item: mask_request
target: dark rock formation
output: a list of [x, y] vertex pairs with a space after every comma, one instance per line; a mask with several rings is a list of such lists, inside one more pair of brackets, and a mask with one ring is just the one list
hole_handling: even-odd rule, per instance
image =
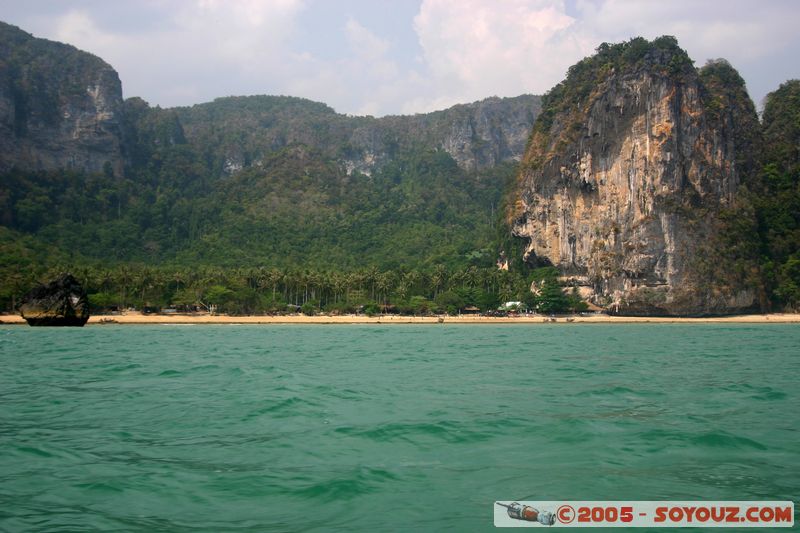
[[82, 287], [71, 274], [63, 274], [56, 279], [46, 284], [38, 286], [25, 295], [19, 308], [22, 317], [32, 326], [84, 326], [89, 317], [89, 306], [86, 293]]
[[735, 207], [737, 187], [754, 168], [756, 137], [745, 133], [747, 128], [757, 131], [757, 118], [741, 79], [729, 65], [716, 63], [701, 76], [672, 37], [663, 37], [651, 43], [639, 38], [620, 45], [601, 45], [598, 54], [571, 67], [567, 79], [546, 95], [522, 166], [509, 215], [514, 234], [529, 240], [525, 260], [553, 264], [579, 286], [584, 297], [614, 313], [633, 315], [709, 315], [742, 311], [753, 306], [757, 292], [745, 283], [725, 275], [726, 263], [719, 241], [721, 212]]

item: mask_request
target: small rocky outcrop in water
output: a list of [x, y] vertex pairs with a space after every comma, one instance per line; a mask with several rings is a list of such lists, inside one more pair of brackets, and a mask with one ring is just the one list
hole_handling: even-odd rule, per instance
[[63, 274], [55, 280], [35, 288], [25, 295], [19, 308], [22, 317], [32, 326], [84, 326], [89, 317], [89, 307], [86, 291], [71, 274]]

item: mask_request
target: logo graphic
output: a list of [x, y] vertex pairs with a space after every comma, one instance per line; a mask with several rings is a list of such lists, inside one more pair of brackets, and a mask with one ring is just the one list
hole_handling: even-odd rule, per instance
[[495, 527], [577, 527], [616, 528], [636, 527], [659, 528], [693, 527], [714, 528], [722, 527], [775, 528], [781, 527], [792, 528], [794, 523], [795, 504], [791, 501], [756, 501], [752, 500], [726, 501], [581, 501], [576, 500], [546, 501], [512, 501], [494, 501], [493, 513]]
[[506, 508], [509, 517], [513, 519], [531, 522], [537, 522], [543, 525], [551, 526], [555, 523], [556, 517], [552, 512], [546, 511], [540, 511], [533, 507], [514, 502], [509, 505], [498, 502], [496, 504]]
[[563, 524], [569, 524], [573, 522], [575, 518], [576, 514], [574, 508], [569, 505], [563, 505], [558, 508], [556, 515], [559, 522]]

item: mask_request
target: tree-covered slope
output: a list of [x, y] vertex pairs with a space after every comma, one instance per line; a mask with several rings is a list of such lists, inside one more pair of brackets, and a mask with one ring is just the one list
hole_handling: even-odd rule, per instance
[[778, 89], [767, 96], [763, 117], [763, 130], [764, 142], [763, 161], [764, 165], [760, 180], [751, 187], [758, 224], [757, 240], [760, 244], [762, 271], [770, 295], [773, 309], [800, 308], [800, 80], [791, 80], [781, 85]]
[[[255, 265], [303, 264], [319, 266], [468, 264], [477, 261], [488, 264], [496, 252], [490, 242], [494, 237], [494, 218], [502, 191], [513, 170], [513, 158], [469, 170], [461, 167], [443, 147], [418, 142], [416, 126], [390, 134], [398, 142], [360, 171], [343, 154], [354, 151], [346, 136], [329, 133], [332, 127], [347, 129], [349, 123], [380, 119], [355, 119], [326, 112], [323, 105], [304, 101], [297, 109], [282, 108], [272, 125], [253, 130], [250, 113], [241, 118], [241, 108], [182, 123], [180, 111], [151, 109], [134, 100], [126, 103], [130, 160], [123, 179], [109, 173], [90, 174], [62, 171], [35, 172], [15, 170], [5, 174], [0, 185], [0, 202], [4, 206], [2, 223], [13, 230], [34, 236], [45, 244], [98, 260]], [[379, 124], [370, 126], [374, 131], [384, 133]]]
[[6, 113], [0, 138], [4, 147], [0, 181], [0, 223], [27, 242], [64, 253], [55, 255], [104, 262], [145, 262], [149, 264], [282, 265], [347, 268], [362, 265], [490, 264], [494, 253], [494, 214], [515, 161], [520, 159], [538, 108], [539, 97], [493, 98], [429, 114], [378, 118], [343, 116], [324, 104], [299, 98], [276, 96], [229, 97], [186, 108], [160, 109], [134, 97], [122, 102], [118, 77], [102, 60], [66, 45], [38, 39], [12, 26], [1, 25], [0, 40], [4, 53], [0, 68], [0, 111]]

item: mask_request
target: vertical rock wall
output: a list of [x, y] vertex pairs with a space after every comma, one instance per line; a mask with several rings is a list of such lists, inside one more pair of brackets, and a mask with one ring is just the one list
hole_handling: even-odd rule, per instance
[[724, 117], [710, 113], [707, 103], [710, 97], [684, 52], [675, 46], [651, 47], [636, 61], [594, 59], [587, 65], [596, 81], [582, 98], [569, 77], [544, 106], [543, 113], [550, 111], [550, 126], [536, 128], [520, 174], [512, 232], [529, 240], [524, 259], [552, 263], [570, 277], [594, 303], [620, 314], [694, 315], [728, 313], [753, 306], [755, 293], [747, 287], [710, 286], [698, 276], [695, 258], [714, 243], [718, 210], [732, 206], [742, 176], [736, 166], [735, 125]]
[[48, 170], [67, 169], [83, 172], [110, 171], [120, 176], [123, 170], [121, 125], [122, 89], [117, 73], [107, 64], [98, 58], [67, 45], [36, 38], [12, 26], [0, 22], [0, 148], [0, 172], [15, 168], [26, 170]]

